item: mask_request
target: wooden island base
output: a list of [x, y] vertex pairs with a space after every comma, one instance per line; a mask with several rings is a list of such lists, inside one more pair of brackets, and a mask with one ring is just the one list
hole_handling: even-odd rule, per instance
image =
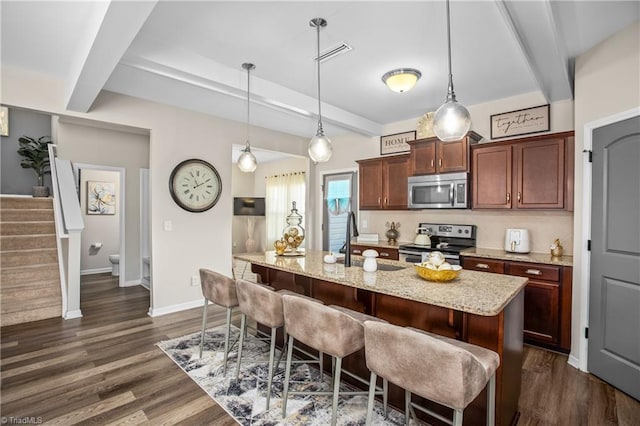
[[[328, 305], [337, 305], [378, 317], [396, 325], [413, 327], [487, 348], [499, 353], [501, 364], [496, 373], [496, 425], [508, 425], [517, 422], [517, 406], [520, 393], [523, 343], [523, 329], [524, 295], [522, 291], [509, 302], [501, 313], [495, 316], [483, 316], [437, 306], [331, 282], [263, 266], [252, 264], [252, 270], [261, 276], [262, 280], [278, 290], [285, 289], [319, 299]], [[486, 420], [486, 389], [472, 403], [464, 412], [464, 425], [484, 425]], [[343, 359], [343, 368], [362, 377], [368, 379], [370, 373], [366, 366], [363, 350]], [[389, 383], [389, 403], [404, 412], [404, 389]], [[451, 410], [415, 397], [413, 400], [451, 419]], [[343, 379], [363, 388], [361, 383], [343, 376]], [[429, 424], [443, 424], [437, 420], [428, 418]], [[329, 370], [331, 365], [327, 358], [325, 365]]]

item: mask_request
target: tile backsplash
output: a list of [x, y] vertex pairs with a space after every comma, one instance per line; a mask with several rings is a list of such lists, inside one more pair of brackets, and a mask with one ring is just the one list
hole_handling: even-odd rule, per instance
[[555, 239], [559, 238], [566, 255], [573, 255], [573, 213], [562, 211], [511, 211], [507, 212], [493, 211], [457, 210], [419, 210], [417, 211], [360, 211], [359, 224], [359, 231], [370, 233], [378, 233], [381, 240], [385, 240], [386, 222], [401, 222], [398, 230], [400, 234], [399, 241], [413, 241], [415, 234], [415, 230], [420, 222], [460, 224], [469, 224], [477, 226], [477, 246], [482, 248], [503, 249], [505, 230], [509, 228], [526, 228], [530, 230], [532, 252], [547, 253]]

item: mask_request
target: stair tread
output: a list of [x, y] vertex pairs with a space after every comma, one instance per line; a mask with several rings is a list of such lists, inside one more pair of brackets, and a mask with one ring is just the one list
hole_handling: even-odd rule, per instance
[[55, 280], [44, 280], [40, 281], [36, 281], [24, 283], [19, 283], [11, 285], [3, 281], [2, 286], [0, 289], [0, 294], [4, 294], [10, 292], [51, 287], [55, 286], [60, 287], [60, 282]]
[[44, 269], [44, 267], [58, 266], [58, 262], [50, 262], [48, 263], [44, 263], [27, 265], [21, 266], [7, 267], [3, 267], [3, 270], [9, 270], [30, 269]]

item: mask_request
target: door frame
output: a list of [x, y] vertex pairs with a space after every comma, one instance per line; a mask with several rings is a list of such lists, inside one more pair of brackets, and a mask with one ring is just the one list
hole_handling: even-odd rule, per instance
[[119, 172], [119, 179], [120, 193], [118, 206], [120, 210], [119, 227], [119, 256], [120, 254], [119, 269], [120, 273], [118, 279], [119, 287], [126, 287], [126, 255], [125, 251], [126, 243], [125, 239], [126, 207], [126, 189], [125, 185], [126, 179], [126, 169], [123, 167], [118, 167], [99, 165], [84, 163], [73, 163], [74, 176], [76, 183], [76, 187], [79, 198], [80, 194], [80, 173], [81, 169]]
[[579, 273], [580, 292], [579, 317], [579, 345], [577, 349], [578, 359], [571, 353], [568, 363], [587, 373], [588, 345], [588, 340], [585, 336], [584, 330], [589, 327], [589, 303], [591, 254], [587, 247], [587, 242], [591, 237], [592, 176], [592, 169], [590, 165], [588, 153], [593, 148], [593, 132], [598, 128], [632, 118], [640, 115], [640, 106], [605, 117], [584, 124], [583, 149], [583, 175], [582, 182], [583, 188], [581, 244], [582, 264]]
[[[317, 188], [318, 188], [316, 199], [315, 218], [322, 218], [323, 214], [324, 193], [321, 189], [321, 186], [324, 182], [324, 175], [356, 172], [357, 179], [359, 179], [358, 167], [350, 167], [352, 168], [347, 168], [327, 170], [323, 170], [319, 172], [319, 180]], [[322, 223], [322, 219], [320, 221], [321, 226], [316, 226], [317, 231], [316, 240], [320, 243], [313, 246], [322, 251], [323, 238]], [[357, 217], [359, 217], [359, 206], [356, 204], [355, 209]]]

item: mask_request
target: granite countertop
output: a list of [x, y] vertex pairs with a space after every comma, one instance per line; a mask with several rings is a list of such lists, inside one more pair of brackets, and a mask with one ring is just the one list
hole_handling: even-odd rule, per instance
[[[263, 253], [246, 253], [233, 255], [238, 259], [262, 266], [370, 291], [484, 316], [493, 316], [499, 314], [504, 308], [527, 284], [528, 278], [497, 274], [463, 270], [458, 278], [448, 283], [435, 283], [424, 280], [418, 276], [411, 263], [378, 259], [378, 265], [385, 264], [403, 266], [404, 269], [393, 271], [364, 272], [362, 268], [356, 266], [345, 268], [342, 263], [325, 264], [322, 257], [329, 252], [317, 251], [307, 251], [305, 256], [294, 257], [276, 256], [274, 250]], [[352, 260], [361, 260], [361, 256], [352, 256]]]
[[398, 249], [400, 245], [411, 244], [407, 241], [398, 241], [394, 243], [390, 243], [386, 240], [380, 240], [377, 242], [358, 242], [355, 238], [351, 240], [351, 245], [357, 245], [375, 247], [394, 249]]
[[510, 253], [503, 250], [480, 248], [476, 247], [476, 248], [465, 249], [459, 254], [462, 256], [471, 256], [480, 258], [484, 258], [500, 260], [515, 261], [562, 266], [573, 267], [573, 256], [552, 257], [549, 253], [529, 253], [525, 254], [517, 253]]

